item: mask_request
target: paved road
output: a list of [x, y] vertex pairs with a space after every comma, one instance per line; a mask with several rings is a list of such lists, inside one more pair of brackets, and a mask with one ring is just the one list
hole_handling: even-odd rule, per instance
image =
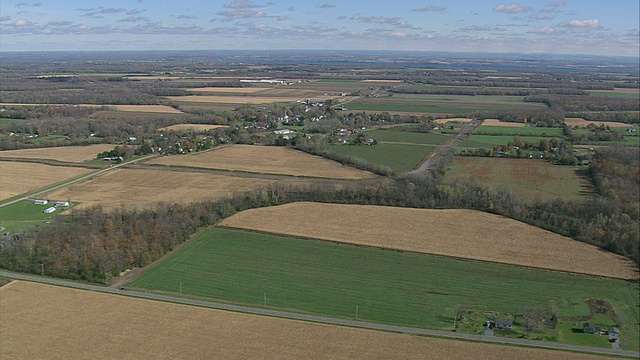
[[86, 180], [90, 178], [104, 173], [124, 166], [129, 165], [138, 161], [145, 160], [156, 156], [158, 155], [149, 155], [130, 161], [119, 164], [93, 172], [89, 174], [78, 177], [54, 186], [49, 187], [33, 192], [25, 194], [18, 198], [0, 204], [0, 208], [1, 207], [7, 206], [18, 202], [24, 200], [38, 196], [73, 184], [79, 182]]
[[585, 352], [601, 354], [626, 356], [636, 358], [640, 357], [639, 352], [590, 347], [538, 341], [495, 337], [485, 337], [481, 335], [476, 335], [416, 328], [389, 325], [353, 320], [333, 318], [273, 310], [211, 302], [128, 290], [121, 290], [110, 287], [73, 282], [65, 280], [18, 273], [0, 270], [0, 276], [8, 278], [54, 285], [99, 292], [190, 305], [237, 312], [320, 323], [408, 334], [432, 336], [445, 338], [527, 346], [531, 347]]
[[428, 154], [418, 168], [407, 173], [410, 174], [418, 174], [423, 172], [429, 170], [432, 165], [436, 164], [439, 159], [449, 153], [453, 154], [456, 147], [474, 131], [477, 127], [481, 125], [484, 119], [475, 119], [459, 131], [460, 132], [443, 144], [436, 147], [433, 151]]

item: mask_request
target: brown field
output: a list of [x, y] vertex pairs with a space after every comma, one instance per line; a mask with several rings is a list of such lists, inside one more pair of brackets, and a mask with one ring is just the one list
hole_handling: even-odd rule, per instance
[[[183, 102], [212, 103], [239, 104], [264, 104], [278, 102], [294, 102], [300, 100], [305, 100], [308, 98], [304, 96], [241, 96], [205, 96], [192, 95], [188, 96], [171, 96], [167, 98], [173, 101]], [[336, 97], [334, 96], [323, 95], [319, 96], [314, 96], [313, 99], [322, 101]]]
[[0, 161], [0, 200], [6, 199], [14, 196], [32, 191], [70, 179], [90, 172], [95, 170], [76, 167], [69, 167], [53, 166], [35, 163], [24, 163], [8, 161]]
[[440, 210], [311, 203], [294, 203], [280, 206], [244, 211], [222, 221], [222, 226], [347, 243], [494, 262], [554, 270], [627, 279], [638, 279], [638, 271], [634, 263], [624, 257], [603, 251], [594, 246], [585, 244], [518, 221], [487, 213], [469, 210]]
[[89, 160], [95, 159], [98, 154], [102, 152], [111, 150], [117, 145], [109, 144], [97, 144], [99, 145], [58, 147], [27, 149], [0, 151], [0, 159], [6, 157], [36, 159], [46, 159], [80, 163]]
[[108, 105], [86, 104], [53, 104], [31, 103], [0, 103], [1, 106], [70, 106], [93, 107], [99, 107], [106, 106], [110, 108], [113, 108], [118, 111], [129, 112], [161, 113], [167, 113], [174, 114], [176, 113], [181, 114], [182, 112], [176, 109], [169, 106], [163, 105]]
[[215, 92], [224, 93], [254, 93], [262, 91], [269, 89], [270, 88], [252, 87], [236, 87], [238, 88], [230, 87], [204, 87], [202, 88], [193, 88], [183, 89], [189, 91], [206, 92], [210, 92], [217, 93]]
[[129, 207], [146, 207], [159, 202], [172, 203], [185, 203], [214, 198], [218, 198], [230, 195], [235, 192], [248, 191], [270, 183], [274, 180], [228, 176], [202, 173], [146, 169], [117, 169], [97, 177], [92, 180], [57, 190], [46, 196], [55, 198], [68, 199], [80, 203], [79, 207], [89, 207], [97, 204], [107, 208], [119, 207], [123, 205]]
[[230, 127], [226, 125], [221, 125], [199, 124], [179, 124], [170, 126], [157, 129], [161, 131], [205, 131], [213, 129], [222, 128], [226, 128]]
[[469, 118], [447, 118], [445, 119], [437, 119], [433, 121], [434, 123], [441, 124], [445, 124], [448, 122], [470, 122], [473, 120]]
[[604, 122], [588, 121], [582, 118], [565, 118], [565, 122], [568, 126], [572, 126], [585, 127], [590, 124], [599, 125], [603, 124], [613, 128], [627, 128], [632, 126], [632, 125], [619, 122]]
[[600, 356], [557, 351], [450, 340], [337, 326], [246, 314], [197, 307], [20, 281], [14, 281], [0, 288], [0, 358], [7, 359], [263, 359], [421, 359], [431, 358], [473, 360], [478, 359], [480, 354], [489, 354], [493, 357], [515, 360], [543, 360], [604, 359]]
[[401, 83], [404, 81], [402, 80], [382, 80], [372, 79], [368, 79], [366, 80], [362, 80], [362, 82], [367, 83]]
[[502, 122], [497, 119], [485, 119], [483, 123], [483, 125], [489, 126], [493, 126], [514, 127], [518, 127], [522, 128], [526, 126], [525, 125], [524, 123]]
[[151, 160], [150, 164], [174, 165], [259, 173], [277, 174], [342, 179], [357, 179], [374, 178], [373, 174], [342, 165], [336, 162], [284, 147], [243, 145], [231, 145], [209, 151], [187, 155], [162, 157]]

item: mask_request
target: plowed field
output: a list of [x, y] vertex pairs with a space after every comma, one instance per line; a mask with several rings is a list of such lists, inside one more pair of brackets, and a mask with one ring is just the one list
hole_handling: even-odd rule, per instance
[[41, 148], [14, 150], [0, 151], [0, 158], [7, 157], [37, 159], [46, 159], [70, 162], [83, 162], [88, 160], [95, 159], [98, 154], [102, 152], [111, 150], [117, 145], [107, 144], [98, 144], [100, 145], [78, 146], [72, 146], [45, 148]]
[[52, 185], [96, 170], [73, 167], [69, 167], [53, 166], [35, 163], [25, 163], [6, 161], [0, 161], [0, 200], [6, 199], [17, 195], [42, 188], [48, 185]]
[[224, 220], [220, 225], [236, 228], [362, 245], [494, 262], [554, 270], [627, 279], [638, 278], [638, 269], [630, 260], [583, 243], [507, 218], [473, 210], [440, 210], [311, 203], [293, 203], [285, 205], [244, 211]]

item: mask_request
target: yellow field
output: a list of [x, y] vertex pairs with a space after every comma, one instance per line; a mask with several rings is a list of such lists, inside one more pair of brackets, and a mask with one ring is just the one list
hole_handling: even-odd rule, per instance
[[479, 260], [626, 279], [638, 279], [638, 269], [630, 260], [583, 243], [514, 220], [483, 212], [468, 210], [440, 210], [311, 203], [293, 203], [280, 206], [244, 211], [224, 220], [221, 226], [245, 229], [385, 248]]
[[179, 124], [170, 126], [157, 129], [160, 131], [205, 131], [213, 129], [222, 128], [226, 128], [230, 127], [226, 125], [221, 125], [199, 124]]
[[522, 128], [526, 126], [525, 125], [524, 123], [502, 122], [497, 119], [485, 119], [483, 123], [483, 125], [489, 126], [493, 126], [514, 127], [518, 127]]
[[478, 354], [489, 354], [493, 357], [515, 360], [570, 360], [579, 359], [596, 360], [604, 357], [566, 352], [439, 339], [267, 317], [162, 302], [19, 281], [15, 281], [0, 288], [0, 358], [5, 359], [263, 359], [412, 359], [432, 358], [472, 360], [484, 357]]
[[69, 199], [80, 203], [79, 207], [89, 207], [95, 205], [101, 205], [108, 208], [118, 207], [122, 205], [130, 207], [143, 207], [152, 205], [159, 202], [172, 203], [185, 203], [227, 196], [237, 192], [248, 191], [270, 183], [274, 180], [238, 177], [201, 173], [196, 173], [165, 170], [133, 169], [118, 169], [109, 172], [92, 180], [57, 190], [46, 196], [52, 198]]
[[445, 124], [448, 122], [470, 122], [473, 120], [469, 118], [447, 118], [445, 119], [435, 119], [433, 122], [437, 124]]
[[184, 90], [201, 92], [226, 93], [254, 93], [262, 91], [269, 89], [270, 88], [250, 87], [205, 87], [201, 88], [189, 88]]
[[8, 161], [0, 161], [0, 200], [6, 199], [21, 194], [36, 190], [51, 185], [94, 171], [89, 169], [72, 167], [53, 166], [35, 163], [24, 163]]
[[55, 160], [67, 162], [73, 162], [80, 163], [89, 160], [95, 159], [98, 154], [102, 152], [111, 150], [117, 145], [109, 144], [97, 144], [99, 145], [57, 147], [28, 149], [0, 151], [0, 159], [9, 157], [16, 158], [41, 159]]
[[[218, 96], [206, 96], [191, 95], [187, 96], [172, 96], [168, 97], [171, 101], [186, 102], [209, 103], [243, 104], [265, 104], [277, 102], [292, 102], [300, 100], [306, 100], [308, 97], [300, 96], [226, 96], [222, 95]], [[321, 95], [312, 97], [315, 100], [322, 101], [333, 98], [336, 96]]]
[[592, 123], [595, 125], [607, 125], [612, 128], [625, 128], [632, 127], [632, 125], [619, 122], [604, 122], [588, 121], [582, 118], [565, 118], [565, 124], [572, 127], [576, 126], [581, 127], [585, 127]]
[[243, 145], [231, 145], [204, 152], [178, 156], [161, 157], [151, 160], [150, 164], [174, 165], [248, 172], [329, 178], [344, 179], [362, 179], [375, 177], [371, 173], [344, 166], [336, 162], [284, 147]]

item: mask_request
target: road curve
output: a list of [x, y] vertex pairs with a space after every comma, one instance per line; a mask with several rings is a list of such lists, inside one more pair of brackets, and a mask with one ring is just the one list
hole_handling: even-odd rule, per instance
[[35, 282], [92, 291], [175, 303], [258, 315], [335, 325], [417, 335], [433, 336], [443, 338], [484, 342], [560, 350], [582, 352], [606, 355], [612, 355], [639, 358], [640, 353], [633, 351], [608, 349], [530, 340], [492, 337], [490, 338], [479, 335], [406, 327], [327, 317], [265, 309], [198, 300], [177, 297], [137, 291], [121, 290], [110, 287], [75, 282], [59, 279], [0, 270], [0, 276], [12, 279]]

